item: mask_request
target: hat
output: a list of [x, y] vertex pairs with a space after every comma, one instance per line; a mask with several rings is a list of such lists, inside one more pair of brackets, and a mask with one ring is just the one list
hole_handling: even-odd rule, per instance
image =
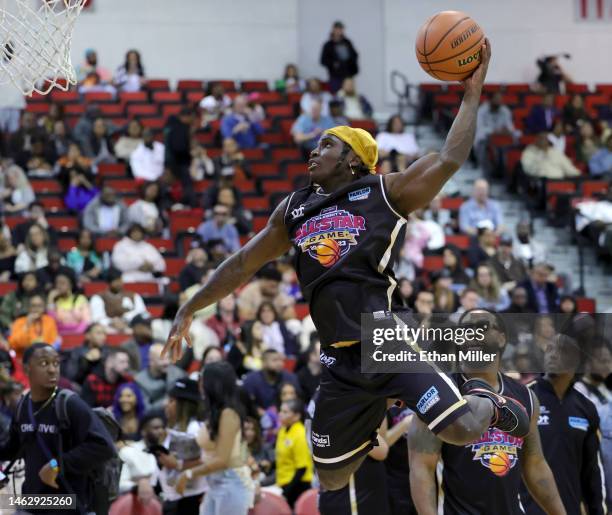
[[201, 400], [201, 396], [199, 390], [197, 381], [187, 378], [183, 378], [178, 380], [177, 380], [172, 388], [168, 393], [168, 395], [177, 399], [182, 399], [197, 402]]
[[137, 325], [144, 325], [151, 326], [152, 321], [149, 315], [147, 314], [140, 314], [136, 316], [130, 321], [130, 327], [132, 328], [136, 326]]
[[502, 234], [499, 240], [499, 244], [502, 245], [507, 245], [512, 246], [513, 242], [513, 239], [511, 235], [507, 234]]
[[324, 134], [330, 134], [335, 136], [350, 146], [357, 156], [361, 159], [365, 166], [369, 169], [371, 173], [375, 173], [375, 168], [378, 158], [378, 150], [376, 142], [370, 133], [363, 129], [357, 128], [353, 128], [346, 126], [337, 126], [325, 131]]
[[333, 27], [336, 28], [345, 28], [345, 27], [342, 21], [337, 20], [337, 21], [334, 22]]

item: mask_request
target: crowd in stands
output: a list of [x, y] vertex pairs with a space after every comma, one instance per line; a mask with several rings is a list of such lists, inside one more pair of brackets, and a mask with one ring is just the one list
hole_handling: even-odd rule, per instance
[[[268, 194], [248, 152], [275, 150], [261, 138], [271, 126], [270, 109], [257, 92], [229, 92], [219, 82], [210, 84], [195, 106], [183, 104], [159, 129], [143, 126], [145, 118], [133, 117], [122, 127], [115, 126], [95, 103], [88, 103], [76, 124], [70, 123], [63, 103], [52, 103], [47, 113], [37, 116], [27, 109], [16, 119], [10, 111], [3, 112], [0, 188], [2, 219], [0, 234], [0, 283], [7, 286], [0, 302], [0, 369], [12, 372], [0, 376], [0, 426], [5, 427], [17, 393], [28, 387], [20, 362], [25, 350], [38, 341], [51, 345], [62, 354], [60, 386], [76, 391], [91, 407], [111, 408], [122, 430], [120, 490], [147, 499], [158, 494], [179, 513], [195, 513], [201, 497], [215, 491], [205, 476], [186, 479], [180, 475], [186, 462], [195, 463], [217, 434], [204, 434], [198, 381], [202, 367], [223, 361], [225, 378], [238, 378], [238, 394], [246, 415], [241, 429], [248, 451], [232, 447], [228, 452], [236, 471], [246, 464], [256, 484], [282, 493], [291, 505], [312, 484], [313, 472], [303, 419], [321, 374], [318, 336], [303, 303], [290, 257], [264, 267], [248, 285], [198, 313], [189, 332], [193, 345], [175, 365], [160, 354], [178, 306], [203, 284], [221, 261], [234, 252], [258, 229], [246, 201]], [[423, 209], [411, 213], [396, 273], [401, 300], [418, 314], [443, 313], [453, 317], [477, 307], [522, 314], [575, 314], [579, 307], [570, 282], [547, 262], [548, 249], [534, 235], [529, 220], [507, 227], [499, 203], [490, 197], [488, 180], [475, 181], [470, 199], [438, 197]], [[480, 106], [474, 156], [490, 176], [499, 168], [499, 156], [490, 149], [497, 136], [509, 137], [513, 146], [525, 135], [533, 135], [520, 158], [525, 183], [586, 176], [612, 178], [611, 100], [597, 111], [586, 107], [579, 93], [560, 106], [555, 95], [545, 92], [518, 127], [511, 107], [497, 90]], [[305, 155], [313, 149], [322, 131], [339, 123], [370, 122], [380, 149], [380, 174], [405, 169], [424, 153], [400, 116], [395, 115], [377, 132], [370, 103], [356, 89], [357, 53], [337, 21], [320, 58], [329, 71], [329, 83], [302, 79], [296, 66], [289, 64], [276, 86], [281, 95], [292, 95], [288, 136]], [[132, 49], [114, 75], [99, 64], [95, 50], [87, 50], [85, 63], [79, 67], [79, 94], [150, 92], [140, 54]], [[537, 340], [548, 337], [544, 316], [533, 330], [536, 347], [512, 341], [507, 360], [526, 382], [539, 359]], [[580, 211], [589, 235], [612, 251], [611, 197], [596, 211], [590, 203]], [[50, 196], [32, 186], [48, 178], [60, 184], [60, 209], [79, 222], [66, 232], [49, 207]], [[117, 164], [130, 173], [130, 188], [118, 191], [104, 171]], [[174, 230], [171, 223], [185, 211], [201, 216], [186, 233]], [[227, 419], [217, 420], [217, 431], [231, 431], [239, 439], [239, 432]], [[172, 252], [184, 257], [179, 270], [169, 267]], [[254, 195], [242, 189], [244, 183], [254, 184]], [[153, 445], [171, 452], [146, 453]]]

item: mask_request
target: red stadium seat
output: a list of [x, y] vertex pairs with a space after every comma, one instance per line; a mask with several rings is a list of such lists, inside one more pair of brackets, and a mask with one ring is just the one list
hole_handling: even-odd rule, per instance
[[576, 299], [576, 303], [577, 311], [581, 313], [596, 313], [596, 300], [591, 298], [580, 297]]
[[32, 179], [30, 182], [31, 187], [36, 194], [52, 194], [61, 195], [62, 191], [61, 186], [57, 180], [51, 179]]
[[76, 247], [76, 239], [72, 238], [59, 238], [58, 241], [58, 248], [61, 252], [65, 253], [70, 251], [71, 250], [75, 247]]
[[577, 83], [567, 83], [566, 85], [566, 89], [567, 93], [572, 94], [584, 94], [589, 92], [589, 89], [587, 84]]
[[125, 282], [124, 285], [125, 289], [134, 293], [140, 294], [142, 296], [155, 296], [160, 294], [160, 288], [158, 283], [154, 282], [135, 282], [129, 283]]
[[256, 233], [262, 230], [266, 225], [268, 220], [268, 216], [255, 216], [253, 219], [253, 229]]
[[272, 150], [272, 159], [276, 162], [284, 160], [296, 160], [302, 161], [302, 155], [299, 149], [295, 148], [280, 148]]
[[460, 234], [456, 235], [446, 235], [446, 245], [454, 245], [461, 250], [467, 250], [470, 244], [470, 236], [465, 234]]
[[165, 79], [148, 79], [146, 85], [147, 89], [154, 91], [160, 91], [158, 90], [166, 91], [170, 90], [169, 81]]
[[172, 278], [178, 278], [180, 273], [186, 265], [186, 262], [184, 258], [165, 258], [166, 268], [165, 276]]
[[58, 217], [51, 216], [46, 218], [50, 226], [61, 232], [74, 231], [78, 230], [78, 219], [75, 217], [68, 217], [66, 216]]
[[295, 310], [296, 316], [301, 320], [305, 318], [309, 313], [309, 305], [306, 303], [297, 303], [294, 308]]
[[270, 208], [269, 199], [264, 197], [248, 197], [243, 199], [242, 204], [245, 209], [257, 211], [269, 210]]
[[252, 174], [256, 177], [260, 177], [264, 176], [271, 177], [277, 177], [279, 174], [279, 169], [277, 164], [273, 163], [259, 163], [251, 165], [251, 170]]
[[530, 91], [530, 85], [527, 83], [516, 83], [514, 84], [510, 84], [506, 85], [506, 92], [509, 93], [526, 93]]
[[77, 91], [67, 91], [53, 90], [50, 95], [51, 101], [55, 103], [74, 103], [79, 101], [79, 95]]
[[437, 83], [423, 83], [419, 85], [419, 89], [426, 92], [436, 93], [440, 93], [442, 90], [442, 85]]
[[526, 108], [530, 109], [533, 106], [542, 104], [542, 95], [534, 94], [527, 94], [523, 99], [523, 104]]
[[264, 158], [264, 154], [263, 149], [259, 148], [252, 148], [250, 149], [243, 149], [242, 152], [246, 160], [263, 160]]
[[276, 145], [282, 145], [286, 143], [286, 137], [281, 133], [275, 132], [277, 133], [268, 133], [268, 132], [259, 136], [259, 141], [262, 143], [266, 143], [273, 146]]
[[85, 105], [80, 103], [75, 103], [73, 104], [66, 104], [64, 107], [64, 111], [65, 115], [69, 115], [78, 116], [82, 115], [85, 111]]
[[114, 101], [114, 95], [109, 92], [90, 92], [84, 94], [84, 99], [86, 103], [108, 103]]
[[83, 292], [87, 298], [91, 298], [91, 296], [95, 295], [103, 291], [107, 288], [107, 283], [100, 281], [95, 281], [91, 282], [85, 282], [83, 285]]
[[237, 189], [243, 193], [248, 193], [255, 192], [255, 181], [248, 179], [235, 179], [234, 184]]
[[37, 200], [46, 208], [44, 209], [53, 212], [62, 211], [66, 209], [62, 198], [56, 197], [41, 197]]
[[264, 104], [280, 103], [283, 101], [282, 96], [279, 92], [275, 91], [261, 91], [257, 100], [259, 103]]
[[576, 193], [576, 183], [569, 181], [562, 181], [550, 180], [546, 182], [546, 190], [547, 194], [556, 193]]
[[612, 96], [612, 84], [597, 84], [596, 86], [596, 90], [599, 94], [600, 93]]
[[291, 191], [292, 187], [291, 182], [286, 180], [263, 180], [263, 189], [266, 193], [281, 192], [287, 192]]
[[248, 81], [241, 81], [241, 90], [244, 92], [258, 91], [264, 92], [269, 90], [269, 86], [267, 81], [257, 80], [252, 80]]
[[211, 86], [215, 84], [221, 84], [227, 93], [236, 91], [236, 85], [235, 81], [231, 80], [211, 80], [213, 81], [209, 81], [209, 86]]
[[165, 104], [163, 105], [162, 106], [162, 112], [163, 118], [167, 118], [172, 115], [178, 115], [184, 106], [181, 104]]
[[489, 140], [489, 144], [495, 148], [503, 147], [512, 145], [514, 142], [513, 136], [504, 134], [492, 134]]
[[502, 89], [502, 85], [498, 83], [497, 84], [491, 83], [489, 83], [484, 85], [483, 90], [486, 93], [492, 93], [500, 91]]
[[176, 237], [179, 233], [184, 232], [188, 232], [193, 233], [202, 222], [202, 217], [178, 217], [170, 216], [170, 226], [171, 234]]
[[164, 128], [166, 124], [166, 120], [163, 118], [144, 118], [140, 120], [143, 127], [148, 128], [154, 130], [160, 130]]
[[0, 282], [0, 296], [3, 296], [11, 292], [16, 291], [17, 287], [18, 286], [16, 282]]
[[431, 255], [427, 256], [424, 256], [423, 269], [428, 272], [439, 270], [443, 268], [443, 257], [436, 255]]
[[132, 117], [139, 116], [149, 116], [153, 117], [159, 115], [159, 109], [157, 105], [143, 104], [128, 104], [127, 110], [128, 116]]
[[[123, 334], [110, 334], [108, 335], [107, 336], [106, 343], [110, 346], [118, 346], [124, 343], [132, 338], [131, 335]], [[131, 512], [129, 513], [133, 513], [135, 512]]]
[[597, 194], [606, 194], [610, 187], [608, 182], [606, 181], [589, 180], [582, 183], [582, 193], [584, 197], [592, 197]]
[[186, 94], [186, 101], [190, 104], [199, 104], [201, 100], [205, 97], [205, 92], [200, 90], [196, 91], [188, 91]]
[[561, 110], [563, 109], [565, 105], [569, 103], [571, 96], [569, 95], [556, 95], [555, 100], [555, 104], [558, 109]]
[[441, 200], [441, 207], [453, 211], [457, 211], [465, 200], [463, 197], [443, 197]]
[[537, 136], [533, 134], [527, 134], [529, 135], [524, 135], [519, 138], [519, 141], [520, 145], [525, 146], [535, 143]]
[[354, 119], [350, 121], [351, 127], [364, 129], [369, 132], [374, 136], [376, 135], [377, 131], [377, 127], [376, 123], [372, 120], [364, 119], [360, 120]]
[[16, 226], [26, 221], [27, 220], [23, 217], [7, 216], [4, 220], [4, 222], [11, 230], [15, 228], [15, 226]]
[[158, 103], [180, 103], [182, 100], [182, 94], [179, 92], [161, 91], [157, 91], [153, 93], [152, 99], [153, 97], [153, 102]]
[[107, 238], [104, 237], [96, 239], [96, 251], [100, 253], [108, 252], [112, 252], [114, 245], [120, 240], [117, 238]]
[[148, 97], [146, 92], [123, 92], [119, 94], [119, 99], [121, 103], [148, 103]]
[[127, 176], [127, 167], [125, 163], [117, 162], [119, 163], [100, 163], [98, 166], [98, 175], [102, 177], [123, 177]]
[[293, 106], [289, 105], [271, 105], [266, 107], [266, 113], [268, 117], [273, 118], [292, 118], [293, 120], [294, 115], [294, 111]]
[[64, 351], [73, 349], [77, 347], [81, 347], [84, 342], [84, 334], [72, 334], [70, 335], [63, 335], [62, 338], [61, 349]]
[[118, 192], [123, 193], [127, 193], [134, 192], [138, 190], [138, 185], [134, 179], [109, 179], [106, 183], [107, 186], [111, 186], [113, 188]]
[[179, 80], [177, 84], [177, 91], [203, 90], [203, 80]]
[[307, 165], [304, 163], [291, 163], [286, 166], [286, 170], [287, 176], [291, 179], [298, 176], [305, 175], [308, 173], [307, 169]]
[[318, 489], [310, 489], [303, 493], [302, 493], [296, 502], [294, 508], [295, 515], [320, 515], [318, 508]]
[[147, 306], [147, 310], [151, 316], [154, 319], [162, 317], [164, 309], [165, 309], [164, 305], [154, 305], [148, 304]]
[[103, 116], [108, 117], [120, 117], [124, 115], [125, 109], [124, 105], [119, 103], [115, 104], [111, 103], [112, 104], [100, 104], [99, 109]]
[[25, 110], [28, 112], [33, 113], [38, 115], [47, 114], [49, 110], [50, 106], [50, 104], [46, 103], [38, 102], [40, 103], [28, 103]]
[[145, 240], [159, 250], [161, 254], [168, 253], [173, 253], [176, 249], [174, 240], [161, 238], [150, 238]]

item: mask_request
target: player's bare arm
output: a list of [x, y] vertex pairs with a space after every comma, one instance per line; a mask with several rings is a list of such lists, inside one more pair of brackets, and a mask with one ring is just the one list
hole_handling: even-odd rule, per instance
[[391, 202], [401, 214], [405, 215], [428, 204], [439, 192], [444, 185], [468, 158], [474, 139], [476, 127], [477, 113], [483, 86], [491, 56], [491, 46], [488, 38], [482, 48], [482, 60], [480, 65], [470, 77], [464, 81], [465, 92], [459, 111], [449, 132], [445, 143], [440, 152], [427, 155], [418, 160], [403, 172], [385, 175], [385, 183]]
[[437, 515], [437, 487], [435, 477], [436, 467], [441, 454], [442, 441], [434, 435], [422, 421], [414, 416], [408, 431], [409, 462], [410, 474], [410, 486], [412, 498], [416, 509], [420, 515]]
[[223, 298], [248, 281], [262, 266], [286, 253], [290, 249], [291, 245], [284, 223], [284, 216], [287, 206], [287, 198], [273, 212], [266, 227], [237, 252], [223, 262], [216, 270], [207, 283], [198, 290], [195, 295], [180, 308], [176, 316], [167, 341], [163, 350], [162, 355], [170, 352], [171, 359], [175, 361], [180, 358], [183, 338], [191, 345], [189, 334], [189, 329], [194, 313]]
[[532, 395], [534, 403], [534, 408], [530, 426], [530, 433], [525, 437], [523, 445], [523, 455], [520, 461], [523, 480], [531, 495], [542, 509], [549, 515], [565, 515], [566, 512], [561, 500], [553, 474], [543, 454], [537, 422], [540, 414], [540, 407], [539, 402], [536, 396]]

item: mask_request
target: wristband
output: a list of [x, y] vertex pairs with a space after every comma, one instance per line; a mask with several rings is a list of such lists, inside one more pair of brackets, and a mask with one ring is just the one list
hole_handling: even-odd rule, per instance
[[191, 469], [187, 469], [185, 472], [185, 473], [187, 480], [192, 480], [193, 478], [193, 470]]
[[56, 472], [60, 471], [59, 470], [59, 466], [58, 461], [54, 458], [49, 461], [49, 465], [52, 470]]

